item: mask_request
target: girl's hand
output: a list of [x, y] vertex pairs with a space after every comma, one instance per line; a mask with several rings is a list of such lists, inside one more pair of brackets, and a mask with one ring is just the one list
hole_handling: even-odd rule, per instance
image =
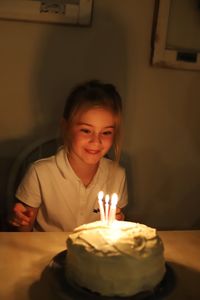
[[117, 207], [116, 210], [116, 219], [119, 220], [123, 221], [125, 217], [124, 216], [124, 215], [119, 207]]
[[20, 231], [31, 231], [33, 226], [34, 221], [36, 217], [38, 210], [38, 208], [34, 208], [21, 203], [16, 203], [13, 209], [13, 217], [10, 222], [11, 225], [15, 227]]

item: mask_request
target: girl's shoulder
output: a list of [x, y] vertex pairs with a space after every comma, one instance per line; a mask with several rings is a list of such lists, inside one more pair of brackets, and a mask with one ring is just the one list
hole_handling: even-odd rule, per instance
[[53, 155], [48, 157], [42, 158], [33, 162], [32, 165], [35, 168], [45, 168], [45, 167], [50, 165], [55, 164], [55, 155]]
[[66, 152], [65, 152], [63, 147], [60, 147], [54, 155], [44, 158], [40, 159], [36, 161], [32, 164], [32, 168], [36, 171], [37, 174], [48, 174], [54, 172], [58, 172], [63, 175], [62, 176], [66, 177], [68, 173], [69, 169], [69, 168], [66, 161]]
[[36, 168], [46, 168], [48, 166], [55, 166], [57, 163], [57, 161], [63, 163], [65, 162], [65, 153], [63, 147], [60, 147], [55, 154], [39, 159], [32, 163], [32, 166]]

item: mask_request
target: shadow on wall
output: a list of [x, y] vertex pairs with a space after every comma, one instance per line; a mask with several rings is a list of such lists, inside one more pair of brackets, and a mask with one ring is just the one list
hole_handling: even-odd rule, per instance
[[135, 203], [136, 205], [135, 198], [135, 181], [133, 177], [134, 164], [134, 160], [132, 156], [132, 159], [129, 154], [127, 152], [123, 151], [122, 152], [120, 161], [120, 165], [125, 168], [126, 174], [127, 183], [128, 197], [128, 204], [123, 210], [123, 211], [125, 215], [125, 220], [130, 221], [134, 221], [133, 213], [135, 209]]
[[[0, 226], [0, 230], [5, 230], [5, 220], [7, 217], [7, 207], [11, 207], [6, 195], [7, 184], [14, 161], [27, 146], [46, 136], [53, 135], [57, 136], [58, 132], [59, 122], [63, 110], [65, 99], [71, 88], [78, 83], [90, 79], [99, 79], [108, 82], [114, 83], [125, 100], [127, 76], [126, 49], [126, 44], [124, 38], [123, 29], [114, 16], [103, 10], [98, 12], [98, 19], [95, 15], [95, 6], [94, 13], [93, 24], [89, 27], [80, 27], [49, 25], [40, 24], [43, 34], [43, 38], [41, 44], [35, 46], [35, 61], [31, 61], [31, 66], [28, 66], [27, 70], [32, 70], [32, 73], [27, 75], [30, 80], [30, 99], [26, 100], [30, 102], [29, 113], [31, 111], [33, 123], [33, 130], [28, 132], [22, 136], [16, 137], [16, 139], [0, 141], [1, 146], [0, 157], [0, 171], [1, 180], [0, 197], [1, 201], [0, 206], [0, 215], [1, 221]], [[24, 45], [19, 44], [15, 59], [18, 60], [17, 53], [23, 52]], [[35, 26], [25, 22], [23, 26]], [[27, 36], [27, 41], [33, 37]], [[16, 119], [12, 126], [16, 126]], [[45, 26], [45, 34], [43, 27]], [[23, 85], [23, 81], [19, 82]]]
[[[185, 128], [186, 132], [188, 132], [191, 140], [191, 145], [193, 148], [194, 154], [198, 155], [199, 158], [200, 154], [200, 122], [199, 118], [200, 114], [200, 100], [199, 102], [200, 96], [200, 87], [198, 90], [197, 88], [199, 85], [200, 78], [200, 74], [195, 72], [194, 79], [192, 80], [192, 84], [189, 88], [188, 94], [187, 97], [188, 100], [186, 104], [187, 108], [186, 111], [185, 109], [186, 115], [184, 116]], [[200, 178], [199, 180], [199, 188], [200, 186]]]
[[127, 213], [127, 218], [132, 221], [143, 223], [158, 229], [200, 229], [199, 203], [199, 184], [200, 172], [198, 167], [185, 162], [175, 165], [173, 161], [172, 162], [166, 161], [164, 156], [162, 157], [160, 153], [156, 152], [155, 149], [140, 149], [139, 153], [135, 153], [137, 158], [137, 162], [133, 168], [135, 187], [134, 194], [135, 196], [134, 207], [131, 207]]

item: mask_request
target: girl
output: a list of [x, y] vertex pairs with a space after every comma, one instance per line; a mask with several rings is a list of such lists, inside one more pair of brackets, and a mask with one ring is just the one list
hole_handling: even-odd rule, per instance
[[[125, 172], [118, 164], [120, 155], [122, 105], [120, 96], [113, 85], [103, 83], [99, 81], [89, 81], [74, 88], [71, 92], [67, 100], [64, 110], [62, 122], [62, 129], [64, 141], [63, 145], [54, 156], [39, 160], [32, 164], [21, 183], [16, 193], [16, 198], [20, 201], [15, 204], [13, 211], [14, 214], [11, 223], [19, 231], [72, 231], [75, 227], [84, 223], [92, 222], [100, 219], [99, 212], [97, 195], [100, 190], [107, 194], [117, 193], [119, 198], [116, 219], [124, 219], [121, 210], [127, 203], [127, 194]], [[115, 156], [115, 161], [104, 158], [113, 145]]]

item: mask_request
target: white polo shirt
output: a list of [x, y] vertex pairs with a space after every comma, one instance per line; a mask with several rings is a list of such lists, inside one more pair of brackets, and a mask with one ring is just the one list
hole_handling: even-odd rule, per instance
[[97, 171], [91, 183], [86, 187], [72, 169], [67, 158], [64, 148], [60, 148], [56, 155], [34, 162], [30, 167], [17, 190], [16, 196], [19, 200], [32, 207], [39, 208], [38, 214], [34, 226], [34, 231], [71, 231], [76, 227], [82, 224], [92, 222], [100, 219], [97, 195], [100, 190], [107, 194], [117, 193], [119, 198], [118, 207], [123, 208], [127, 203], [127, 195], [126, 178], [124, 169], [109, 159], [102, 158]]

